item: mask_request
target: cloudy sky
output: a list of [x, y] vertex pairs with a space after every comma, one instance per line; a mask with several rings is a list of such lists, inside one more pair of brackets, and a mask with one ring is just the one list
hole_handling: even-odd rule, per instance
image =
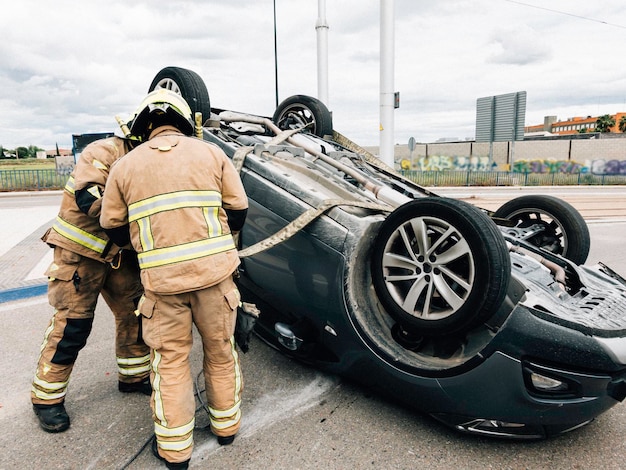
[[[71, 147], [71, 134], [117, 131], [114, 115], [128, 116], [140, 102], [157, 72], [168, 65], [192, 69], [203, 77], [209, 92], [212, 106], [272, 116], [275, 100], [273, 0], [157, 0], [147, 1], [89, 0], [22, 0], [2, 9], [3, 26], [0, 43], [0, 145], [6, 148], [34, 145], [47, 149]], [[586, 0], [519, 1], [506, 0], [395, 0], [395, 90], [400, 91], [400, 108], [395, 111], [395, 142], [405, 144], [411, 136], [419, 142], [433, 142], [440, 138], [474, 138], [477, 98], [519, 91], [527, 91], [526, 125], [542, 123], [545, 115], [566, 117], [611, 114], [626, 110], [626, 74], [621, 57], [626, 38], [626, 3], [616, 0], [593, 2]], [[380, 0], [326, 0], [326, 19], [329, 26], [329, 105], [336, 129], [362, 145], [379, 145], [380, 52]], [[276, 0], [279, 102], [294, 94], [317, 95], [316, 0]]]

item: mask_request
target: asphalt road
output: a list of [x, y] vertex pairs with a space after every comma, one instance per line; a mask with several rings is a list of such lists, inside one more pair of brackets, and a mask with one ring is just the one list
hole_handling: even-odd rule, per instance
[[[242, 431], [232, 446], [220, 448], [213, 436], [198, 428], [191, 468], [248, 469], [414, 469], [626, 469], [626, 408], [620, 403], [589, 425], [560, 437], [538, 442], [513, 442], [461, 435], [428, 417], [396, 405], [344, 380], [317, 371], [288, 359], [254, 338], [250, 352], [241, 356], [245, 382]], [[75, 367], [67, 400], [72, 426], [67, 432], [57, 435], [45, 433], [39, 429], [30, 407], [28, 394], [42, 336], [52, 312], [44, 296], [0, 305], [0, 370], [4, 373], [0, 395], [0, 470], [20, 468], [73, 469], [140, 469], [163, 468], [147, 450], [139, 451], [153, 433], [147, 397], [119, 394], [116, 390], [115, 363], [113, 344], [113, 319], [103, 302], [99, 305], [93, 332]], [[589, 264], [602, 260], [626, 277], [626, 252], [623, 248], [626, 218], [618, 215], [601, 216], [597, 210], [587, 214], [592, 240]], [[469, 198], [481, 205], [494, 203], [495, 196], [485, 195], [480, 198], [464, 189], [461, 198]], [[626, 188], [618, 196], [615, 190], [604, 205], [626, 204]], [[197, 340], [193, 348], [192, 366], [195, 375], [200, 371], [200, 348]], [[197, 427], [206, 425], [205, 412], [198, 409]], [[597, 194], [588, 192], [592, 206]], [[0, 211], [8, 204], [4, 198], [0, 203]]]
[[609, 217], [618, 218], [626, 218], [626, 186], [580, 186], [572, 187], [566, 186], [548, 187], [527, 187], [482, 187], [428, 188], [440, 195], [460, 199], [488, 210], [495, 210], [505, 202], [515, 197], [533, 194], [549, 194], [560, 198], [574, 206], [583, 216], [587, 220], [601, 219]]

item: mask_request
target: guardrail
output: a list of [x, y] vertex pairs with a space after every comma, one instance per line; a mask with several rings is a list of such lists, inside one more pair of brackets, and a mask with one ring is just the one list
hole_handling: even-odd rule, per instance
[[69, 176], [68, 174], [60, 174], [55, 170], [0, 170], [0, 191], [28, 191], [55, 190], [64, 188]]
[[[578, 185], [626, 185], [626, 175], [598, 175], [586, 173], [575, 174], [559, 173], [525, 173], [486, 171], [421, 171], [412, 170], [400, 172], [403, 176], [421, 186], [429, 187], [446, 186], [555, 186]], [[34, 191], [63, 189], [68, 178], [68, 174], [60, 174], [55, 170], [0, 170], [0, 191]]]
[[587, 173], [524, 173], [489, 171], [422, 171], [411, 170], [400, 172], [403, 176], [421, 186], [429, 187], [444, 186], [547, 186], [602, 185], [626, 185], [626, 175], [599, 175]]

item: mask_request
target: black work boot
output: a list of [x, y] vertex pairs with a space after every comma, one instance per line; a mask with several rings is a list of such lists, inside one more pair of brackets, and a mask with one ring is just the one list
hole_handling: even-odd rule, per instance
[[229, 445], [233, 443], [235, 438], [235, 434], [230, 436], [217, 436], [217, 438], [218, 444], [222, 446]]
[[66, 411], [63, 403], [58, 404], [49, 405], [41, 404], [33, 404], [34, 411], [39, 420], [40, 426], [47, 432], [54, 433], [66, 431], [70, 426], [70, 419]]
[[171, 470], [177, 469], [184, 470], [188, 469], [189, 461], [191, 460], [187, 460], [183, 462], [176, 462], [178, 463], [169, 462], [163, 457], [159, 455], [158, 450], [158, 445], [156, 439], [156, 435], [152, 441], [152, 452], [155, 457], [160, 460], [164, 462], [167, 468]]
[[123, 393], [141, 393], [150, 396], [152, 392], [152, 388], [151, 385], [150, 380], [151, 379], [147, 378], [139, 382], [129, 383], [118, 381], [118, 390]]
[[[234, 442], [236, 434], [232, 434], [234, 435], [226, 436], [218, 436], [216, 435], [218, 443], [220, 446], [230, 445]], [[210, 425], [209, 425], [204, 428], [210, 431], [210, 432], [214, 434], [212, 430]]]

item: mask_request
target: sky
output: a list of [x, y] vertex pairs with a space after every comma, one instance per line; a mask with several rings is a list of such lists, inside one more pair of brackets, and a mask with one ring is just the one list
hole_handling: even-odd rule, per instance
[[[317, 97], [317, 40], [318, 0], [137, 0], [132, 2], [115, 0], [19, 0], [2, 0], [3, 27], [0, 36], [0, 145], [7, 149], [32, 145], [46, 149], [71, 148], [73, 134], [119, 131], [114, 116], [129, 116], [144, 97], [156, 73], [168, 65], [194, 70], [205, 80], [212, 106], [271, 117], [276, 107], [276, 83], [279, 102], [297, 93]], [[411, 137], [426, 144], [443, 138], [474, 139], [477, 98], [523, 91], [527, 93], [525, 125], [541, 124], [547, 115], [563, 118], [626, 112], [626, 71], [621, 63], [621, 50], [626, 41], [626, 3], [616, 0], [593, 2], [586, 0], [519, 1], [505, 0], [394, 0], [394, 90], [400, 93], [400, 107], [394, 111], [394, 142], [405, 145]], [[377, 146], [380, 141], [380, 12], [382, 0], [326, 0], [326, 20], [328, 27], [328, 107], [332, 112], [335, 129], [363, 146]]]

